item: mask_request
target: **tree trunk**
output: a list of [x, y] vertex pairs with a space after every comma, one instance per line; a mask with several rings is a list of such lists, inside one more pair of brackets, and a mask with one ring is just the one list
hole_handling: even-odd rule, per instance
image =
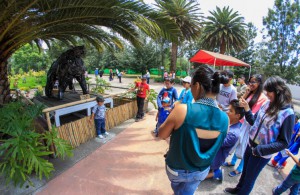
[[[224, 40], [222, 40], [222, 42], [220, 46], [220, 54], [224, 54], [226, 50], [226, 45]], [[220, 70], [224, 70], [224, 66], [220, 66]]]
[[177, 54], [178, 47], [176, 43], [172, 42], [171, 58], [171, 62], [170, 71], [172, 71], [176, 72], [176, 68]]
[[8, 72], [7, 61], [3, 62], [0, 62], [0, 105], [2, 105], [9, 102], [10, 100], [10, 84], [8, 78]]

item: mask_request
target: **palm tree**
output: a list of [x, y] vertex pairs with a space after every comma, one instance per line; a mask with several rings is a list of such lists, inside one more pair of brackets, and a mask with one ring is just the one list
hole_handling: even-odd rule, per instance
[[244, 18], [240, 16], [239, 12], [235, 12], [227, 6], [222, 8], [222, 10], [218, 7], [216, 7], [216, 11], [210, 11], [211, 16], [207, 17], [205, 22], [203, 22], [204, 26], [204, 30], [202, 40], [202, 45], [205, 45], [207, 49], [212, 50], [212, 51], [216, 48], [218, 48], [220, 53], [223, 54], [227, 51], [229, 51], [232, 49], [239, 51], [245, 48], [247, 45], [245, 29], [246, 25], [244, 22]]
[[160, 14], [164, 17], [168, 18], [175, 23], [180, 28], [180, 33], [176, 39], [172, 41], [171, 58], [171, 62], [170, 71], [176, 71], [176, 63], [177, 59], [178, 45], [185, 40], [191, 40], [199, 37], [200, 32], [200, 28], [201, 16], [200, 9], [196, 1], [188, 0], [156, 0], [156, 5], [159, 9]]
[[[98, 50], [102, 50], [105, 46], [111, 48], [116, 47], [123, 48], [119, 36], [125, 39], [135, 46], [140, 46], [138, 28], [149, 36], [155, 38], [161, 34], [167, 38], [171, 39], [177, 35], [179, 31], [177, 26], [173, 25], [169, 20], [162, 18], [148, 6], [142, 2], [137, 0], [103, 0], [99, 1], [91, 0], [56, 0], [52, 1], [46, 0], [31, 0], [9, 1], [0, 0], [2, 7], [0, 16], [0, 105], [10, 101], [10, 91], [8, 78], [7, 63], [9, 58], [14, 52], [27, 43], [35, 43], [40, 47], [42, 42], [46, 43], [51, 48], [51, 41], [58, 40], [75, 45], [78, 37], [93, 44]], [[105, 27], [115, 33], [111, 34], [101, 27]]]

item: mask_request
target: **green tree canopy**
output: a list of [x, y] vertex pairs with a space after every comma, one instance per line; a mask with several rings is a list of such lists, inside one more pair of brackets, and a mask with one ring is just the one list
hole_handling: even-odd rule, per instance
[[265, 72], [268, 76], [275, 75], [279, 75], [284, 78], [289, 82], [296, 82], [296, 76], [300, 74], [300, 72], [296, 70], [300, 63], [299, 54], [300, 56], [300, 30], [299, 32], [300, 24], [300, 4], [299, 0], [275, 0], [275, 3], [273, 9], [269, 9], [268, 14], [263, 20], [263, 23], [267, 31], [265, 46], [267, 51], [269, 55], [263, 57], [265, 57], [262, 64], [264, 67]]
[[216, 7], [216, 11], [210, 11], [211, 16], [208, 16], [204, 22], [203, 21], [204, 29], [202, 40], [202, 45], [207, 49], [214, 51], [215, 48], [219, 49], [219, 53], [223, 54], [226, 52], [230, 52], [230, 50], [240, 51], [244, 49], [247, 45], [246, 37], [245, 36], [245, 31], [246, 25], [244, 22], [244, 18], [240, 16], [240, 15], [236, 10], [235, 12], [227, 6], [222, 8]]

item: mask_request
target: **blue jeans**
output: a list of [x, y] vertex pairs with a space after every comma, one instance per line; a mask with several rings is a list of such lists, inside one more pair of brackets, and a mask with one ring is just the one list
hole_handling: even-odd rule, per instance
[[236, 187], [238, 190], [238, 195], [246, 195], [250, 194], [252, 190], [256, 180], [261, 171], [266, 165], [270, 159], [266, 159], [261, 157], [255, 156], [252, 154], [252, 150], [248, 145], [247, 147], [244, 156], [244, 167], [239, 182]]
[[203, 171], [194, 171], [180, 170], [172, 169], [167, 166], [166, 167], [166, 172], [168, 177], [171, 182], [171, 186], [174, 192], [174, 195], [193, 195], [196, 190], [198, 186], [206, 177], [209, 171], [209, 167]]
[[[244, 162], [244, 158], [243, 160], [242, 158], [237, 168], [236, 167], [236, 171], [240, 172], [241, 173], [243, 169]], [[235, 165], [237, 160], [238, 159], [236, 155], [234, 154], [230, 163], [231, 165]]]
[[280, 185], [276, 187], [274, 192], [273, 195], [279, 195], [284, 192], [288, 189], [290, 188], [290, 195], [298, 195], [298, 194], [300, 187], [300, 181], [295, 181], [297, 180], [292, 179], [291, 172], [287, 177]]
[[105, 133], [106, 132], [105, 125], [105, 119], [94, 119], [96, 131], [97, 135], [100, 135]]

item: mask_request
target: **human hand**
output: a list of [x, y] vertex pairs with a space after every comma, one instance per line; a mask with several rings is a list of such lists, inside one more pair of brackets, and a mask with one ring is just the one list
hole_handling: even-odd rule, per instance
[[286, 154], [289, 156], [291, 156], [291, 152], [287, 149], [285, 149]]
[[295, 137], [294, 141], [296, 141], [300, 136], [300, 131]]
[[241, 97], [239, 101], [239, 104], [242, 108], [243, 106], [246, 112], [250, 110], [248, 102], [242, 97]]

